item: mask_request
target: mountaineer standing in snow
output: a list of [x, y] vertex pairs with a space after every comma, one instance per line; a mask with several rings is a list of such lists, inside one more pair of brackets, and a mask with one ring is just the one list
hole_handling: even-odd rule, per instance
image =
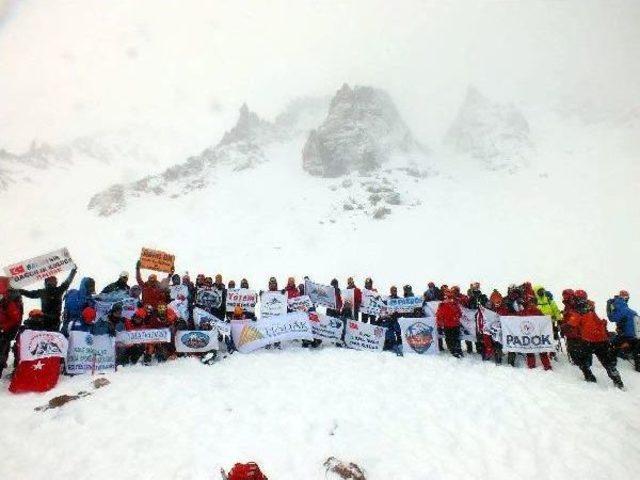
[[40, 299], [41, 303], [41, 309], [43, 316], [43, 325], [45, 330], [57, 332], [60, 328], [60, 324], [62, 309], [62, 297], [70, 285], [77, 272], [77, 267], [74, 267], [64, 282], [58, 286], [56, 276], [51, 276], [44, 279], [44, 288], [32, 291], [21, 289], [15, 290], [21, 295], [33, 299]]
[[[489, 359], [492, 355], [491, 351], [485, 353], [484, 348], [485, 348], [485, 344], [479, 323], [478, 310], [479, 312], [480, 307], [486, 307], [488, 303], [488, 298], [481, 290], [480, 282], [472, 282], [467, 292], [468, 302], [468, 308], [473, 309], [477, 311], [476, 316], [476, 351], [481, 354], [482, 358], [485, 360]], [[491, 347], [490, 342], [485, 343], [490, 350]]]
[[559, 339], [559, 328], [558, 324], [562, 318], [561, 313], [556, 303], [553, 298], [553, 295], [542, 286], [537, 284], [534, 289], [537, 307], [542, 313], [544, 315], [551, 317], [553, 325], [553, 336], [557, 343]]
[[[159, 304], [166, 304], [170, 301], [168, 289], [163, 287], [161, 283], [158, 281], [156, 273], [149, 275], [147, 282], [144, 282], [140, 273], [140, 267], [141, 263], [139, 260], [136, 264], [136, 279], [142, 293], [142, 303], [145, 305], [151, 305], [154, 309], [158, 307]], [[173, 267], [168, 278], [174, 274]]]
[[620, 388], [624, 387], [621, 377], [616, 367], [616, 359], [615, 352], [610, 343], [605, 320], [600, 319], [593, 309], [586, 296], [576, 295], [575, 302], [575, 311], [570, 314], [567, 321], [567, 328], [573, 328], [580, 337], [582, 341], [579, 367], [583, 373], [586, 382], [597, 382], [590, 368], [592, 355], [595, 354], [616, 387]]
[[[364, 287], [367, 291], [368, 290], [377, 294], [377, 289], [374, 288], [372, 279], [369, 277], [367, 277], [364, 282]], [[374, 323], [375, 319], [375, 315], [367, 314], [362, 313], [362, 321], [366, 323]]]
[[[525, 288], [525, 295], [522, 301], [522, 308], [517, 315], [522, 316], [541, 316], [543, 315], [536, 305], [535, 295], [527, 290]], [[549, 355], [546, 351], [539, 354], [544, 370], [552, 370]], [[531, 353], [526, 353], [526, 362], [529, 369], [532, 369], [536, 367], [536, 361], [535, 354]]]
[[[508, 316], [512, 314], [506, 306], [505, 307], [503, 296], [498, 292], [500, 291], [494, 289], [489, 298], [489, 303], [488, 308], [500, 316]], [[496, 364], [502, 364], [503, 351], [502, 350], [502, 344], [493, 340], [489, 335], [489, 339], [491, 342], [491, 348], [493, 352], [493, 356]]]
[[428, 282], [428, 289], [424, 292], [423, 297], [425, 302], [440, 301], [442, 300], [442, 294], [440, 289], [436, 286], [434, 282]]
[[103, 289], [101, 293], [106, 294], [117, 292], [123, 292], [127, 294], [129, 293], [130, 288], [128, 284], [128, 280], [129, 276], [128, 272], [122, 271], [119, 276], [117, 280], [109, 284]]
[[463, 356], [460, 338], [460, 322], [462, 315], [462, 311], [453, 291], [449, 289], [443, 290], [444, 300], [440, 303], [436, 312], [437, 327], [443, 331], [447, 348], [452, 355], [457, 358], [462, 358]]
[[352, 315], [353, 319], [358, 320], [359, 316], [360, 309], [362, 302], [362, 291], [355, 285], [353, 277], [348, 277], [347, 282], [347, 290], [353, 290], [353, 296], [354, 300], [352, 308]]
[[64, 298], [64, 303], [62, 331], [63, 335], [67, 336], [70, 323], [80, 320], [83, 312], [85, 308], [94, 306], [95, 282], [93, 278], [85, 277], [81, 280], [79, 289], [68, 290]]
[[615, 340], [615, 346], [620, 350], [622, 354], [630, 356], [634, 363], [634, 369], [640, 373], [640, 340], [638, 340], [638, 332], [636, 330], [636, 323], [638, 314], [627, 305], [630, 297], [628, 291], [622, 289], [617, 296], [607, 302], [607, 316], [612, 322], [616, 323], [617, 331], [617, 336]]
[[0, 379], [4, 369], [7, 365], [8, 356], [11, 349], [11, 344], [15, 339], [22, 323], [23, 305], [19, 293], [10, 287], [10, 279], [4, 276], [0, 276]]

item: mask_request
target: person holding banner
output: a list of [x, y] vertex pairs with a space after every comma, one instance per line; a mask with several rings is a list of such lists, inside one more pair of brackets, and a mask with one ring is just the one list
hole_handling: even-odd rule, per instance
[[[365, 292], [369, 295], [373, 294], [377, 294], [377, 290], [373, 286], [373, 282], [371, 278], [367, 276], [364, 283], [364, 289], [368, 292]], [[361, 317], [364, 323], [373, 323], [376, 317], [375, 315], [363, 313]]]
[[56, 276], [51, 276], [44, 279], [44, 289], [32, 290], [18, 289], [17, 292], [21, 295], [33, 299], [40, 299], [41, 303], [41, 309], [44, 319], [44, 327], [49, 331], [55, 332], [59, 331], [62, 311], [62, 298], [72, 282], [77, 272], [77, 267], [74, 266], [65, 280], [62, 284], [58, 285]]
[[[538, 308], [536, 302], [535, 295], [527, 294], [523, 300], [523, 308], [518, 313], [519, 316], [543, 316], [543, 313]], [[548, 352], [543, 352], [539, 354], [544, 370], [552, 370], [552, 367]], [[532, 369], [536, 367], [536, 359], [534, 353], [526, 353], [526, 362], [529, 369]]]
[[[488, 309], [502, 316], [507, 316], [511, 314], [508, 308], [505, 306], [503, 296], [495, 288], [489, 298]], [[491, 341], [491, 349], [493, 352], [495, 364], [502, 364], [502, 359], [503, 355], [502, 344], [497, 341], [494, 341], [490, 335], [484, 335], [485, 337], [489, 337], [489, 341]]]
[[355, 284], [353, 277], [349, 277], [347, 280], [347, 290], [353, 290], [353, 309], [352, 313], [355, 320], [358, 320], [359, 316], [360, 309], [362, 302], [362, 292]]
[[[170, 301], [168, 289], [164, 288], [160, 282], [159, 282], [156, 274], [150, 274], [147, 281], [143, 281], [140, 271], [141, 263], [139, 259], [136, 265], [136, 279], [142, 293], [142, 301], [144, 305], [151, 305], [154, 309], [158, 307], [159, 304], [166, 304]], [[167, 282], [174, 272], [173, 267], [167, 278]]]
[[95, 292], [95, 282], [93, 278], [85, 277], [81, 280], [79, 289], [68, 290], [64, 298], [63, 322], [61, 332], [67, 337], [69, 323], [81, 320], [82, 313], [86, 307], [93, 307], [95, 304], [94, 296]]
[[[135, 365], [143, 355], [145, 351], [145, 344], [133, 344], [135, 345], [117, 347], [118, 361], [118, 365]], [[125, 331], [133, 331], [145, 329], [145, 321], [147, 317], [147, 310], [143, 308], [138, 308], [130, 319], [125, 320]]]

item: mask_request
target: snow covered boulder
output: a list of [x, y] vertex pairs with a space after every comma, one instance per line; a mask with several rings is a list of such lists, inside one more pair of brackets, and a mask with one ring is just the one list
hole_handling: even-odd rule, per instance
[[386, 162], [395, 154], [411, 154], [422, 150], [420, 146], [413, 138], [411, 133], [388, 94], [381, 90], [365, 86], [357, 86], [352, 89], [345, 83], [332, 99], [327, 117], [320, 127], [311, 131], [303, 149], [303, 168], [310, 174], [323, 177], [335, 177], [354, 172], [366, 172], [378, 168]]
[[530, 127], [523, 114], [513, 106], [493, 102], [481, 94], [477, 89], [470, 87], [456, 117], [445, 136], [445, 143], [458, 154], [467, 155], [482, 162], [488, 167], [493, 170], [505, 169], [514, 170], [526, 165], [528, 157], [532, 149], [532, 143], [529, 137]]

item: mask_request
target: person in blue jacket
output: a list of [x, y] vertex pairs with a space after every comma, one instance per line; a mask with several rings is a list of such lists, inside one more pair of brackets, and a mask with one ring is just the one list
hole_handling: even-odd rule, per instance
[[69, 324], [82, 319], [82, 314], [85, 308], [94, 306], [95, 304], [93, 297], [95, 293], [95, 282], [93, 278], [86, 277], [81, 280], [79, 289], [69, 290], [65, 296], [63, 316], [62, 332], [65, 336], [68, 334]]
[[386, 328], [384, 345], [383, 350], [395, 352], [397, 356], [403, 356], [402, 338], [401, 329], [396, 315], [385, 315], [379, 319], [379, 325]]
[[610, 321], [616, 323], [617, 329], [617, 336], [614, 342], [615, 346], [624, 354], [633, 358], [635, 370], [640, 372], [640, 341], [637, 337], [636, 326], [636, 318], [638, 314], [628, 306], [629, 294], [626, 290], [622, 290], [619, 294], [607, 302], [607, 315]]

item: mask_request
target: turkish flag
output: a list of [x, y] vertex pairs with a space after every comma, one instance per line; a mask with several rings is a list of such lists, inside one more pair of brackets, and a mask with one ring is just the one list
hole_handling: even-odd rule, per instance
[[13, 393], [38, 392], [45, 392], [55, 387], [58, 381], [60, 373], [61, 357], [50, 357], [36, 360], [22, 361], [18, 364], [9, 387], [9, 391]]
[[66, 357], [68, 344], [66, 338], [57, 332], [25, 330], [20, 335], [17, 341], [19, 363], [14, 373], [9, 389], [12, 393], [35, 392], [44, 392], [54, 388], [59, 379], [61, 359]]

